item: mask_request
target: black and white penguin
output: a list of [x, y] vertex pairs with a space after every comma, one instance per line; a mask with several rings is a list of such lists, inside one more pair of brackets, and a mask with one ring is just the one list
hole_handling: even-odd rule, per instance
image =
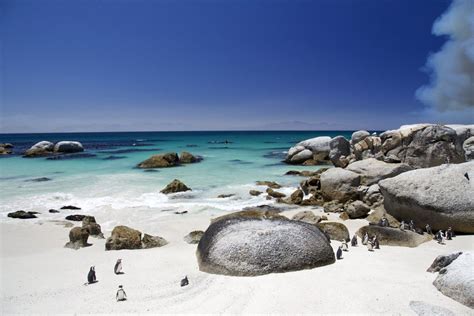
[[351, 245], [352, 247], [356, 247], [358, 243], [357, 238], [357, 237], [355, 234], [351, 240]]
[[127, 300], [127, 296], [125, 291], [124, 290], [122, 285], [119, 285], [119, 289], [117, 290], [116, 297], [117, 302], [122, 301], [123, 301]]
[[117, 259], [117, 261], [114, 267], [114, 273], [117, 274], [122, 274], [122, 259]]
[[96, 267], [92, 266], [89, 271], [87, 278], [88, 282], [88, 284], [92, 284], [97, 282], [96, 277], [95, 268]]
[[342, 258], [342, 246], [339, 246], [337, 252], [336, 251], [336, 256], [337, 260], [343, 259]]
[[185, 278], [182, 279], [180, 285], [181, 283], [181, 287], [187, 286], [189, 283], [189, 281], [186, 275]]
[[344, 240], [342, 240], [342, 245], [341, 243], [342, 250], [347, 252], [348, 250], [349, 252], [347, 242]]

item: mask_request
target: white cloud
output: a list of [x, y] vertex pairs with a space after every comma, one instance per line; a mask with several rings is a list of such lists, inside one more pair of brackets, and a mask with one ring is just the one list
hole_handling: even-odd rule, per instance
[[474, 0], [453, 0], [453, 2], [446, 12], [437, 19], [433, 26], [433, 34], [439, 36], [448, 35], [448, 40], [443, 46], [440, 51], [429, 56], [426, 67], [430, 75], [430, 84], [422, 87], [416, 91], [416, 95], [419, 100], [438, 111], [463, 110], [474, 108]]

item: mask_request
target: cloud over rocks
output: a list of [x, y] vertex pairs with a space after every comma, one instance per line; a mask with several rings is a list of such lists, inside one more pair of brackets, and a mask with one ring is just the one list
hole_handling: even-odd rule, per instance
[[440, 51], [429, 56], [426, 67], [430, 75], [430, 84], [419, 88], [416, 92], [416, 97], [421, 101], [439, 111], [460, 110], [474, 110], [474, 0], [453, 0], [451, 5], [444, 14], [439, 17], [435, 22], [433, 26], [433, 34], [439, 36], [448, 36], [448, 40], [443, 46]]

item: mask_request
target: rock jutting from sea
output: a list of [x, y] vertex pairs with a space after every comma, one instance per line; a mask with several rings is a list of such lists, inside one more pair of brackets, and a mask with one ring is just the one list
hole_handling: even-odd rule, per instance
[[179, 156], [176, 152], [172, 152], [168, 153], [154, 155], [147, 159], [141, 162], [136, 167], [144, 169], [157, 168], [163, 168], [176, 167], [183, 164], [187, 164], [200, 162], [203, 158], [199, 156], [195, 156], [188, 152], [182, 152]]
[[25, 152], [23, 157], [27, 158], [42, 157], [54, 155], [68, 154], [82, 152], [84, 151], [84, 147], [80, 142], [74, 141], [60, 141], [55, 144], [51, 142], [47, 141], [42, 141], [37, 143], [31, 147]]

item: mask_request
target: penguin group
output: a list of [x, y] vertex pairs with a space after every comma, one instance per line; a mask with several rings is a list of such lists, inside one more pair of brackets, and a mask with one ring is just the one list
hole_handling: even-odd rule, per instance
[[[444, 241], [447, 240], [452, 240], [453, 237], [455, 237], [455, 234], [451, 227], [448, 227], [447, 231], [439, 230], [434, 235], [432, 228], [430, 224], [426, 224], [424, 232], [425, 232], [430, 235], [434, 236], [434, 240], [435, 240], [440, 244], [445, 245]], [[400, 224], [400, 230], [404, 231], [408, 229], [408, 230], [421, 234], [423, 234], [423, 230], [417, 229], [413, 220], [410, 220], [408, 225], [402, 220]]]
[[[95, 266], [91, 266], [87, 275], [87, 282], [83, 285], [88, 285], [93, 284], [98, 282], [96, 275]], [[123, 285], [119, 285], [118, 289], [116, 293], [116, 301], [118, 302], [127, 300], [127, 295], [124, 289], [123, 290]], [[122, 271], [122, 259], [117, 259], [117, 260], [114, 267], [114, 272], [117, 276], [125, 273]], [[180, 285], [182, 287], [189, 285], [189, 281], [187, 276], [186, 276], [181, 280]]]

